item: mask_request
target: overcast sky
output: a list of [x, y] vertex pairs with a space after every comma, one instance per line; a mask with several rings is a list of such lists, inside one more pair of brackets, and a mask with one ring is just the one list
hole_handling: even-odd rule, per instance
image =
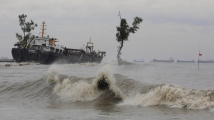
[[90, 37], [95, 46], [95, 50], [102, 50], [108, 52], [105, 60], [109, 61], [116, 60], [117, 47], [119, 44], [116, 40], [116, 26], [119, 26], [120, 22], [118, 15], [120, 10], [122, 18], [126, 19], [130, 26], [133, 21], [133, 17], [137, 16], [142, 17], [143, 22], [140, 26], [140, 29], [134, 34], [130, 34], [129, 40], [125, 42], [122, 51], [122, 58], [130, 61], [143, 59], [147, 62], [150, 62], [153, 58], [160, 59], [168, 59], [172, 57], [176, 60], [190, 60], [192, 59], [197, 60], [199, 51], [200, 50], [202, 54], [201, 60], [214, 59], [214, 17], [213, 13], [214, 9], [214, 0], [0, 0], [0, 33], [1, 37], [0, 52], [0, 57], [5, 57], [12, 58], [11, 49], [17, 40], [15, 36], [16, 33], [22, 33], [19, 25], [18, 16], [23, 13], [27, 15], [27, 21], [32, 20], [39, 25], [32, 33], [37, 36], [41, 36], [40, 32], [42, 21], [45, 21], [47, 25], [47, 29], [46, 34], [59, 40], [58, 44], [66, 46], [69, 48], [80, 48], [89, 41]]

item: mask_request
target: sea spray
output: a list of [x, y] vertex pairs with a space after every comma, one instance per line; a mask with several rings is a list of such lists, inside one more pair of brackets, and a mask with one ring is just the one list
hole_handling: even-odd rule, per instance
[[116, 81], [114, 77], [114, 74], [111, 72], [113, 71], [110, 65], [104, 65], [106, 66], [102, 67], [102, 69], [100, 69], [96, 77], [93, 81], [93, 83], [96, 87], [97, 86], [99, 85], [99, 81], [104, 78], [106, 82], [107, 83], [109, 88], [108, 89], [114, 93], [116, 99], [117, 98], [122, 98], [124, 97], [121, 90], [116, 86]]
[[[68, 101], [74, 101], [72, 102], [79, 101], [90, 101], [95, 99], [99, 97], [104, 91], [98, 89], [97, 81], [99, 81], [99, 75], [95, 78], [84, 78], [72, 76], [68, 77], [70, 76], [63, 75], [56, 72], [56, 69], [53, 65], [49, 70], [47, 80], [48, 85], [53, 85], [53, 93], [57, 95], [61, 100]], [[102, 74], [101, 72], [100, 74]]]

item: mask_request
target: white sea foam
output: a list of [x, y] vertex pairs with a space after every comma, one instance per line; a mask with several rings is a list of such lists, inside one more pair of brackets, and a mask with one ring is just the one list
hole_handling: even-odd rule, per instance
[[63, 100], [70, 100], [74, 102], [77, 101], [90, 101], [95, 99], [98, 98], [101, 93], [96, 87], [96, 86], [91, 85], [91, 84], [86, 82], [86, 81], [79, 80], [79, 81], [74, 83], [70, 81], [70, 79], [66, 78], [68, 79], [64, 79], [62, 83], [59, 83], [55, 85], [54, 89], [54, 93], [55, 93]]
[[205, 91], [188, 90], [184, 88], [176, 86], [166, 85], [162, 85], [149, 92], [144, 94], [138, 94], [134, 96], [130, 96], [124, 99], [122, 103], [119, 104], [122, 105], [141, 106], [147, 106], [162, 105], [166, 105], [172, 107], [182, 108], [195, 109], [200, 109], [213, 108], [214, 106], [214, 91], [206, 90], [208, 91], [203, 90]]

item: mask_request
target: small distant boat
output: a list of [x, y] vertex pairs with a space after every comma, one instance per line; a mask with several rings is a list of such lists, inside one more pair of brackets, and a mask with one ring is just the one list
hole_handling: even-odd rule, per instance
[[140, 60], [132, 60], [135, 62], [144, 62], [144, 60], [142, 59]]
[[169, 60], [161, 60], [153, 59], [152, 63], [153, 62], [163, 62], [170, 63], [174, 63], [174, 59], [170, 58]]
[[214, 60], [198, 60], [198, 63], [214, 63]]
[[193, 60], [190, 61], [186, 60], [177, 60], [177, 63], [195, 63], [195, 61]]

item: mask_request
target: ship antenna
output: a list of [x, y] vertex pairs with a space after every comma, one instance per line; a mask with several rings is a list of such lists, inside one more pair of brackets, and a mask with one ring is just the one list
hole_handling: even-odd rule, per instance
[[46, 30], [45, 25], [46, 27], [45, 22], [46, 21], [43, 21], [41, 27], [42, 25], [42, 30], [41, 28], [42, 32], [42, 38], [44, 38], [44, 30]]
[[119, 15], [121, 20], [121, 15], [119, 10], [119, 14], [118, 17]]

